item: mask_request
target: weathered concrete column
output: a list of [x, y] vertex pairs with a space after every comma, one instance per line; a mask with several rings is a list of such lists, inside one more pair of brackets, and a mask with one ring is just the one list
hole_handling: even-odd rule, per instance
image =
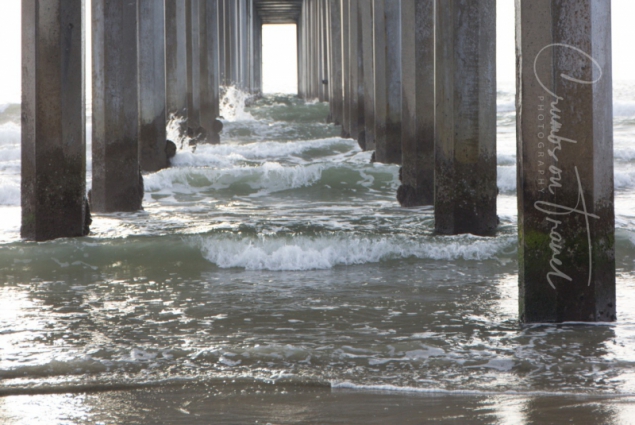
[[201, 76], [200, 72], [201, 62], [200, 37], [200, 2], [203, 0], [186, 0], [187, 31], [186, 35], [187, 45], [187, 87], [188, 109], [188, 133], [198, 133], [201, 125], [200, 116], [201, 101], [200, 97], [201, 89]]
[[248, 24], [248, 8], [246, 0], [239, 0], [238, 4], [239, 8], [239, 56], [239, 84], [242, 89], [246, 91], [249, 89], [248, 82], [249, 67], [250, 65], [249, 57]]
[[310, 88], [309, 90], [311, 99], [315, 99], [318, 98], [318, 87], [317, 80], [318, 76], [317, 67], [317, 33], [315, 16], [316, 14], [316, 0], [310, 0], [309, 19], [309, 35], [308, 39], [310, 55], [309, 58], [309, 67], [308, 71]]
[[153, 0], [138, 0], [139, 14], [138, 45], [139, 87], [139, 149], [141, 170], [153, 172], [169, 166], [169, 162], [166, 152], [166, 86], [165, 55], [165, 9], [164, 2]]
[[374, 75], [373, 22], [372, 14], [373, 8], [371, 2], [361, 1], [359, 5], [362, 47], [363, 65], [364, 106], [364, 127], [363, 144], [362, 148], [365, 150], [375, 150], [375, 123], [374, 114], [375, 102], [374, 104], [375, 79]]
[[435, 28], [436, 34], [435, 73], [436, 101], [435, 124], [435, 227], [439, 234], [473, 233], [479, 235], [494, 235], [497, 226], [496, 203], [497, 190], [496, 177], [496, 43], [495, 0], [483, 0], [476, 2], [469, 0], [435, 0]]
[[141, 178], [139, 164], [138, 124], [139, 110], [138, 106], [137, 27], [137, 2], [102, 0], [92, 0], [93, 118], [93, 134], [92, 149], [93, 173], [91, 207], [94, 211], [102, 212], [135, 211], [141, 209], [143, 194], [143, 182]]
[[400, 19], [400, 0], [374, 0], [373, 6], [375, 54], [375, 157], [376, 162], [401, 164], [401, 74]]
[[342, 123], [342, 45], [341, 22], [341, 0], [330, 0], [330, 19], [331, 49], [331, 78], [329, 82], [332, 92], [332, 97], [330, 100], [332, 120], [334, 124], [338, 125]]
[[519, 0], [517, 4], [518, 101], [517, 110], [518, 171], [520, 320], [524, 322], [616, 321], [615, 288], [613, 147], [611, 41], [611, 3], [601, 0]]
[[298, 92], [298, 97], [303, 99], [305, 98], [304, 81], [304, 44], [303, 46], [304, 33], [303, 24], [305, 11], [303, 6], [297, 24], [296, 30], [297, 53], [297, 70]]
[[218, 0], [218, 22], [219, 66], [219, 78], [220, 86], [226, 86], [226, 57], [225, 46], [226, 42], [225, 37], [226, 32], [225, 27], [225, 0]]
[[219, 115], [219, 77], [218, 54], [218, 7], [217, 0], [205, 0], [200, 6], [199, 22], [200, 36], [200, 75], [201, 91], [200, 100], [201, 104], [200, 114], [201, 124], [208, 134], [207, 141], [211, 143], [219, 143], [220, 139], [218, 135], [223, 124], [216, 120]]
[[407, 207], [433, 204], [434, 200], [434, 50], [434, 0], [419, 0], [415, 2], [401, 2], [402, 26], [402, 165], [401, 180], [402, 184], [398, 190], [397, 197], [401, 205]]
[[319, 15], [317, 16], [319, 29], [319, 82], [318, 82], [320, 89], [319, 97], [321, 101], [328, 101], [329, 97], [328, 92], [328, 62], [326, 30], [325, 8], [326, 4], [325, 0], [320, 0], [318, 3], [318, 11]]
[[23, 0], [22, 5], [22, 132], [21, 193], [22, 215], [21, 236], [26, 239], [40, 241], [63, 237], [83, 236], [88, 234], [90, 222], [85, 200], [86, 190], [84, 55], [84, 1], [69, 2], [58, 0], [48, 0], [44, 6], [40, 0]]
[[173, 114], [179, 116], [185, 116], [187, 109], [187, 77], [186, 28], [186, 9], [184, 0], [165, 0], [165, 26], [166, 84], [166, 101], [168, 114]]
[[231, 85], [239, 85], [240, 54], [239, 39], [239, 0], [232, 0], [227, 3], [228, 5], [229, 19], [227, 27], [229, 34], [229, 54], [228, 59], [230, 67], [229, 69], [230, 81]]
[[254, 90], [257, 95], [262, 95], [262, 22], [260, 17], [257, 14], [254, 18], [254, 72], [253, 76], [254, 82]]
[[342, 137], [350, 137], [351, 120], [350, 113], [351, 109], [350, 108], [351, 97], [350, 90], [350, 76], [349, 72], [350, 66], [350, 57], [349, 53], [350, 49], [349, 38], [350, 31], [348, 30], [349, 22], [349, 0], [341, 0], [341, 20], [342, 62]]
[[359, 113], [360, 109], [359, 102], [359, 91], [358, 93], [360, 79], [358, 61], [358, 56], [362, 50], [359, 44], [358, 29], [358, 6], [359, 0], [349, 0], [348, 23], [349, 62], [348, 73], [348, 95], [350, 100], [348, 105], [349, 109], [349, 133], [351, 138], [357, 140], [359, 135]]

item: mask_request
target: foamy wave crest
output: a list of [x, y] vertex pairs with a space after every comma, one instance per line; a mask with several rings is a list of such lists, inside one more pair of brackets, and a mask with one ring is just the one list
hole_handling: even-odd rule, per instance
[[353, 265], [379, 262], [392, 259], [417, 258], [439, 260], [487, 260], [514, 249], [516, 240], [514, 237], [484, 238], [463, 235], [461, 236], [438, 239], [433, 238], [421, 241], [408, 240], [402, 237], [356, 237], [338, 236], [308, 237], [304, 236], [269, 238], [238, 238], [226, 236], [201, 237], [194, 240], [207, 260], [222, 268], [244, 268], [250, 270], [292, 271], [329, 269], [339, 265]]
[[229, 121], [251, 121], [255, 119], [250, 113], [245, 110], [246, 103], [250, 96], [250, 94], [239, 89], [234, 86], [224, 87], [224, 94], [220, 101], [220, 113], [223, 118]]
[[615, 189], [627, 189], [635, 187], [635, 171], [620, 171], [616, 170], [614, 173], [614, 183]]
[[242, 160], [256, 160], [270, 158], [283, 158], [302, 154], [308, 151], [317, 150], [324, 150], [331, 154], [333, 149], [340, 146], [346, 150], [359, 150], [358, 145], [355, 141], [336, 138], [294, 142], [260, 142], [244, 144], [198, 145], [196, 152], [179, 151], [172, 161], [173, 166], [200, 166], [219, 165], [224, 166]]
[[144, 177], [144, 183], [146, 190], [151, 192], [156, 191], [169, 190], [177, 188], [190, 192], [199, 189], [226, 189], [237, 183], [243, 183], [256, 190], [264, 190], [268, 192], [272, 192], [309, 186], [319, 180], [326, 165], [320, 164], [304, 166], [283, 167], [280, 163], [266, 162], [259, 166], [251, 167], [239, 167], [223, 169], [195, 168], [188, 167], [184, 168], [170, 168]]
[[616, 117], [635, 117], [635, 101], [619, 100], [618, 102], [617, 100], [613, 102], [613, 115]]
[[501, 193], [513, 194], [516, 190], [516, 181], [517, 177], [516, 172], [516, 166], [515, 165], [511, 166], [497, 166], [497, 185]]
[[21, 203], [20, 184], [19, 180], [19, 176], [15, 177], [11, 177], [5, 176], [0, 175], [0, 205], [9, 206], [19, 206]]
[[[8, 122], [4, 124], [0, 125], [0, 146], [11, 145], [17, 145], [19, 148], [21, 141], [21, 128], [19, 123]], [[1, 159], [5, 158], [0, 158]]]

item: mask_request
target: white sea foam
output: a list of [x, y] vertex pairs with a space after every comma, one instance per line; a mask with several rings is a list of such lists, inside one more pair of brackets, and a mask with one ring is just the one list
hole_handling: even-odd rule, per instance
[[251, 95], [250, 94], [239, 89], [234, 86], [224, 87], [224, 94], [220, 100], [220, 113], [223, 118], [228, 121], [250, 121], [254, 120], [253, 116], [245, 110], [246, 102]]
[[516, 166], [515, 165], [511, 166], [497, 166], [497, 185], [501, 193], [506, 193], [513, 194], [516, 190], [517, 183]]
[[629, 189], [635, 187], [635, 170], [615, 170], [614, 175], [614, 181], [615, 189]]
[[516, 391], [512, 390], [506, 391], [461, 390], [451, 390], [440, 388], [404, 386], [400, 386], [387, 384], [380, 384], [372, 385], [358, 384], [347, 381], [331, 381], [331, 388], [336, 390], [340, 389], [373, 392], [387, 392], [408, 393], [429, 394], [452, 395], [482, 396], [505, 395], [514, 395], [538, 397], [573, 396], [580, 398], [617, 397], [631, 397], [635, 394], [629, 392], [615, 393], [616, 392], [604, 393], [599, 393], [555, 391]]
[[635, 117], [635, 101], [627, 100], [615, 100], [613, 103], [613, 115], [616, 117]]
[[350, 265], [372, 263], [393, 259], [399, 259], [412, 257], [437, 260], [485, 260], [493, 258], [516, 246], [516, 237], [480, 238], [469, 236], [463, 236], [423, 240], [410, 240], [398, 237], [356, 237], [352, 236], [314, 237], [299, 236], [287, 238], [246, 238], [240, 239], [223, 236], [195, 238], [193, 243], [198, 245], [206, 259], [222, 268], [244, 268], [250, 270], [306, 270], [329, 269], [339, 265]]
[[[21, 142], [21, 128], [19, 123], [8, 122], [4, 124], [0, 125], [0, 146], [15, 145], [19, 146]], [[0, 158], [1, 161], [4, 158]]]
[[18, 206], [21, 204], [20, 185], [20, 181], [18, 176], [6, 176], [0, 175], [0, 205], [7, 206]]
[[324, 149], [328, 150], [338, 146], [355, 151], [360, 149], [354, 141], [337, 138], [329, 138], [306, 141], [290, 142], [276, 142], [272, 141], [241, 144], [199, 145], [195, 152], [183, 150], [178, 152], [172, 161], [174, 166], [224, 166], [242, 160], [257, 160], [269, 158], [282, 158], [300, 155], [310, 150]]
[[144, 183], [146, 190], [152, 192], [176, 189], [187, 192], [191, 192], [203, 189], [226, 189], [237, 183], [243, 183], [256, 190], [263, 190], [267, 193], [303, 187], [311, 185], [320, 179], [327, 164], [316, 164], [305, 166], [296, 166], [286, 167], [274, 162], [266, 162], [257, 166], [248, 166], [218, 169], [185, 167], [179, 168], [170, 168], [144, 177]]

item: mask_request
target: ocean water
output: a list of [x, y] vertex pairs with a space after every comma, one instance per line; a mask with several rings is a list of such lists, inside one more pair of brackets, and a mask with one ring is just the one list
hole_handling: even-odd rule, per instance
[[[615, 146], [617, 286], [618, 322], [607, 325], [522, 326], [518, 323], [515, 119], [513, 86], [498, 88], [498, 211], [501, 221], [497, 237], [434, 236], [432, 207], [401, 209], [395, 198], [399, 166], [370, 163], [371, 152], [362, 152], [353, 140], [339, 138], [339, 128], [325, 123], [329, 105], [303, 101], [291, 95], [268, 95], [246, 109], [242, 93], [233, 90], [224, 105], [225, 128], [221, 145], [191, 145], [182, 140], [172, 168], [145, 176], [144, 210], [137, 213], [94, 215], [90, 237], [35, 243], [20, 240], [20, 106], [0, 104], [0, 395], [91, 389], [132, 388], [141, 385], [256, 383], [272, 386], [325, 386], [335, 389], [419, 393], [594, 397], [635, 395], [635, 84], [617, 83], [615, 93]], [[90, 149], [87, 174], [90, 186]]]

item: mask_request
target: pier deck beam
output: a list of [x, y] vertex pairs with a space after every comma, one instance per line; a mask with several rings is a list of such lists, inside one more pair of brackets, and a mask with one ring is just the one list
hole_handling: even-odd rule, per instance
[[94, 211], [102, 212], [135, 211], [141, 209], [143, 194], [143, 182], [140, 174], [138, 133], [139, 123], [138, 93], [137, 80], [138, 75], [137, 58], [137, 2], [131, 2], [100, 0], [92, 0], [93, 118], [93, 140], [92, 144], [93, 172], [91, 206]]
[[39, 0], [23, 0], [22, 5], [22, 141], [21, 192], [22, 214], [21, 236], [26, 239], [40, 241], [64, 237], [84, 236], [88, 233], [87, 213], [85, 200], [86, 190], [84, 55], [84, 1], [67, 2], [60, 0], [48, 0], [44, 8]]
[[139, 0], [139, 29], [138, 33], [139, 41], [139, 145], [141, 170], [153, 172], [167, 167], [169, 163], [166, 152], [166, 93], [165, 48], [165, 9], [164, 2], [153, 0]]
[[517, 132], [518, 148], [518, 195], [520, 318], [522, 322], [607, 321], [616, 321], [615, 288], [613, 145], [611, 43], [611, 3], [601, 0], [521, 0], [517, 2], [518, 106]]
[[497, 227], [496, 202], [497, 192], [496, 169], [496, 5], [495, 0], [483, 0], [476, 2], [469, 0], [435, 0], [435, 104], [435, 227], [438, 234], [472, 233], [478, 235], [493, 235]]
[[402, 184], [398, 190], [397, 197], [401, 205], [408, 207], [434, 204], [434, 24], [434, 0], [420, 0], [415, 2], [402, 2], [401, 8], [402, 22], [402, 165], [401, 179]]

